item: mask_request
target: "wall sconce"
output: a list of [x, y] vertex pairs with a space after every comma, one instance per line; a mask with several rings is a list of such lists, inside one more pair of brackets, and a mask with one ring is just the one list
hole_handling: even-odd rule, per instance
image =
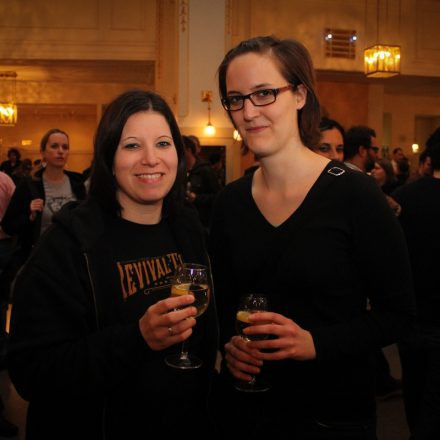
[[419, 153], [419, 145], [415, 143], [413, 144], [412, 145], [412, 152], [415, 154]]
[[203, 102], [207, 102], [208, 106], [208, 122], [204, 129], [204, 133], [205, 135], [210, 137], [215, 135], [216, 134], [216, 130], [214, 126], [212, 125], [211, 120], [211, 105], [213, 92], [210, 90], [203, 90], [201, 93], [201, 101]]
[[0, 126], [14, 126], [17, 121], [17, 107], [15, 102], [16, 92], [16, 79], [17, 75], [16, 72], [6, 71], [4, 72], [0, 72]]

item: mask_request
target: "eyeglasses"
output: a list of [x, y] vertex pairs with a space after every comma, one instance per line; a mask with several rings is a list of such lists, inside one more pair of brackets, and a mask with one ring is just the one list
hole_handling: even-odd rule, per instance
[[222, 104], [226, 111], [237, 111], [243, 109], [245, 100], [248, 99], [251, 101], [254, 106], [264, 106], [269, 105], [275, 102], [278, 94], [282, 92], [290, 89], [294, 90], [297, 87], [292, 85], [288, 85], [280, 88], [268, 89], [262, 89], [246, 95], [231, 95], [221, 99]]

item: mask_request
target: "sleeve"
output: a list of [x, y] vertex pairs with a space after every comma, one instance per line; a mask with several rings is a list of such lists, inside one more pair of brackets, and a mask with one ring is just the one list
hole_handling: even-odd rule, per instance
[[201, 207], [208, 206], [212, 206], [214, 200], [221, 188], [216, 176], [213, 170], [208, 166], [201, 168], [200, 170], [200, 174], [203, 180], [203, 192], [197, 194], [194, 204]]
[[[404, 236], [399, 224], [379, 189], [367, 179], [360, 179], [360, 185], [355, 185], [350, 189], [351, 195], [347, 205], [352, 227], [352, 269], [358, 284], [356, 288], [360, 295], [368, 298], [369, 304], [364, 313], [343, 322], [310, 330], [314, 340], [318, 359], [334, 359], [353, 355], [396, 342], [412, 329], [415, 319], [412, 278], [408, 252]], [[353, 297], [346, 300], [352, 301]]]
[[211, 260], [213, 277], [216, 294], [217, 311], [219, 320], [220, 332], [220, 349], [223, 353], [225, 343], [229, 341], [231, 336], [235, 334], [234, 326], [235, 322], [231, 313], [231, 307], [233, 310], [233, 305], [236, 300], [233, 295], [234, 289], [231, 288], [233, 284], [231, 277], [230, 256], [227, 255], [227, 247], [225, 241], [227, 239], [224, 234], [226, 230], [225, 221], [225, 210], [223, 206], [224, 194], [222, 191], [214, 204], [208, 247]]
[[10, 377], [20, 395], [27, 400], [60, 395], [87, 398], [107, 395], [116, 386], [142, 364], [142, 360], [152, 352], [142, 338], [137, 323], [126, 325], [116, 325], [100, 328], [96, 317], [85, 259], [77, 245], [58, 227], [53, 227], [42, 239], [19, 276], [14, 289], [8, 357], [8, 364]]
[[18, 235], [32, 223], [29, 218], [30, 214], [30, 208], [31, 196], [28, 188], [28, 184], [24, 179], [16, 188], [12, 196], [7, 209], [1, 223], [3, 230], [10, 235]]

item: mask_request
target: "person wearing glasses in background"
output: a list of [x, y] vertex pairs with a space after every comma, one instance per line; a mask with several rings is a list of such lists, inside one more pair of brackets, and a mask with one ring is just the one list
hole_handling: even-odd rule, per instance
[[[229, 117], [248, 147], [259, 158], [260, 168], [226, 186], [216, 199], [210, 238], [210, 248], [218, 308], [223, 359], [219, 385], [215, 393], [219, 427], [225, 439], [231, 436], [257, 439], [334, 439], [375, 440], [374, 352], [377, 348], [397, 340], [411, 324], [413, 313], [409, 261], [402, 232], [378, 187], [368, 176], [348, 169], [343, 163], [315, 154], [312, 150], [319, 142], [320, 106], [315, 92], [314, 71], [308, 51], [297, 41], [265, 36], [244, 41], [227, 53], [218, 70], [220, 95]], [[237, 336], [234, 326], [239, 296], [247, 292], [262, 292], [268, 297], [270, 312], [251, 313], [246, 335], [271, 335], [251, 342]], [[252, 375], [259, 375], [271, 386], [269, 391], [258, 393], [237, 392], [233, 385], [237, 380], [252, 381]], [[367, 297], [373, 306], [367, 310]]]
[[346, 132], [344, 148], [344, 152], [345, 164], [350, 168], [365, 173], [369, 173], [374, 168], [375, 162], [378, 157], [379, 149], [377, 145], [376, 133], [372, 128], [365, 126], [353, 126]]
[[343, 162], [344, 158], [344, 140], [345, 132], [342, 126], [336, 121], [322, 116], [319, 127], [321, 134], [321, 138], [319, 143], [313, 150], [317, 153], [325, 157]]

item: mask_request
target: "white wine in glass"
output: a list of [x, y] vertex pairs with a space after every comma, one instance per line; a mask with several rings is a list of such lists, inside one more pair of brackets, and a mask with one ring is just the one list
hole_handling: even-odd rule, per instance
[[[190, 263], [186, 263], [177, 269], [172, 282], [171, 293], [172, 297], [189, 294], [194, 296], [195, 300], [191, 305], [197, 308], [196, 318], [205, 312], [209, 304], [210, 296], [210, 289], [208, 279], [208, 270], [206, 266]], [[194, 369], [199, 368], [203, 364], [202, 360], [195, 356], [189, 354], [185, 346], [185, 340], [182, 344], [180, 354], [170, 355], [165, 358], [166, 364], [172, 367], [182, 369]]]
[[[256, 334], [252, 335], [243, 333], [243, 330], [249, 326], [252, 325], [249, 320], [249, 315], [255, 313], [269, 310], [266, 296], [262, 294], [256, 294], [252, 293], [241, 298], [236, 315], [236, 330], [238, 335], [246, 341], [254, 341], [267, 339], [269, 335], [265, 334]], [[270, 389], [269, 385], [256, 377], [257, 376], [253, 375], [251, 381], [237, 381], [234, 386], [237, 390], [245, 392], [264, 392]]]

